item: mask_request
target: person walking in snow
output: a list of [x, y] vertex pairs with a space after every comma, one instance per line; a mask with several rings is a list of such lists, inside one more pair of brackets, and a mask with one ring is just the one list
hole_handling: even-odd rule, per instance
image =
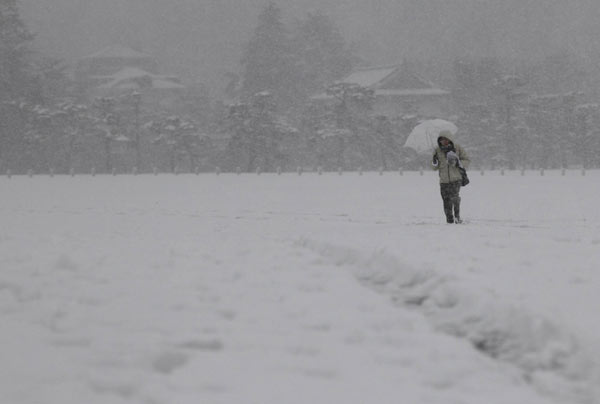
[[460, 216], [460, 205], [461, 199], [459, 195], [460, 189], [462, 185], [462, 176], [460, 168], [467, 169], [470, 162], [468, 155], [462, 147], [454, 142], [450, 131], [441, 131], [437, 140], [437, 146], [434, 153], [432, 163], [433, 168], [439, 172], [441, 196], [443, 201], [443, 207], [447, 223], [462, 223]]

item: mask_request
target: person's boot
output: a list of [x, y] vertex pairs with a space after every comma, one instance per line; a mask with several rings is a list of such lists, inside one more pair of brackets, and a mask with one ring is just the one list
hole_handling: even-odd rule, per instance
[[454, 223], [454, 219], [452, 207], [452, 202], [448, 199], [444, 199], [444, 212], [446, 217], [447, 223]]
[[462, 198], [458, 197], [453, 200], [454, 218], [455, 223], [462, 223], [462, 219], [460, 217], [460, 205], [461, 199]]

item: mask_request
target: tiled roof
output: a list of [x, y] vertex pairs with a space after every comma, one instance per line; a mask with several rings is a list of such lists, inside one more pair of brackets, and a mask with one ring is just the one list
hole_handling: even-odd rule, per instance
[[348, 83], [357, 84], [363, 87], [370, 87], [375, 85], [383, 80], [395, 72], [399, 68], [396, 66], [392, 66], [390, 67], [370, 68], [357, 70], [344, 78], [345, 79], [339, 80], [344, 83]]
[[84, 57], [89, 59], [106, 58], [128, 58], [132, 59], [147, 58], [152, 58], [152, 56], [142, 52], [137, 51], [128, 47], [122, 45], [116, 44], [117, 45], [112, 45], [102, 50], [91, 55]]
[[149, 79], [152, 85], [151, 87], [157, 89], [184, 89], [185, 87], [173, 78], [168, 76], [158, 75], [153, 74], [141, 69], [132, 67], [127, 67], [110, 76], [102, 76], [98, 78], [104, 79], [105, 83], [99, 86], [99, 88], [108, 89], [112, 88], [131, 89], [139, 88], [140, 84], [137, 80], [146, 78]]

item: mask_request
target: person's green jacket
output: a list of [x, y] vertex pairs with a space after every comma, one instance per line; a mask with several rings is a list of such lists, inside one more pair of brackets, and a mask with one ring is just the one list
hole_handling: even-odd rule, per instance
[[[447, 134], [443, 136], [449, 139], [459, 159], [459, 164], [454, 166], [449, 164], [445, 153], [441, 148], [438, 139], [438, 146], [435, 151], [433, 157], [433, 164], [432, 162], [433, 169], [439, 172], [440, 183], [460, 182], [463, 179], [459, 170], [459, 165], [464, 169], [468, 168], [470, 161], [466, 151], [459, 145], [455, 143]], [[438, 164], [435, 164], [436, 160]]]

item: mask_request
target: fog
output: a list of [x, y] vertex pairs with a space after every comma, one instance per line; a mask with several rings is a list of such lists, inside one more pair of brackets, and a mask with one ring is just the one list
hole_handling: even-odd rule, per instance
[[[383, 403], [600, 404], [600, 324], [597, 320], [600, 248], [600, 0], [272, 0], [277, 7], [265, 7], [270, 0], [0, 0], [0, 321], [0, 404], [214, 403], [227, 404]], [[279, 10], [290, 31], [298, 21], [305, 25], [283, 42]], [[112, 54], [76, 61], [119, 43], [152, 56], [114, 46]], [[383, 67], [352, 71], [360, 64]]]
[[[278, 0], [278, 4], [291, 27], [295, 18], [300, 18], [309, 10], [319, 9], [331, 17], [342, 31], [347, 41], [355, 45], [360, 56], [371, 64], [395, 63], [405, 58], [448, 60], [460, 57], [498, 56], [520, 58], [538, 58], [554, 53], [567, 51], [588, 58], [597, 53], [600, 47], [594, 39], [600, 34], [600, 8], [596, 0], [565, 1], [561, 0], [380, 0], [373, 2], [358, 0]], [[218, 85], [224, 71], [238, 71], [242, 46], [249, 38], [265, 0], [55, 0], [49, 1], [21, 0], [20, 4], [23, 15], [30, 29], [38, 35], [35, 44], [39, 50], [70, 61], [99, 50], [108, 45], [119, 42], [155, 54], [164, 70], [180, 75], [187, 80], [201, 82], [209, 86]]]

